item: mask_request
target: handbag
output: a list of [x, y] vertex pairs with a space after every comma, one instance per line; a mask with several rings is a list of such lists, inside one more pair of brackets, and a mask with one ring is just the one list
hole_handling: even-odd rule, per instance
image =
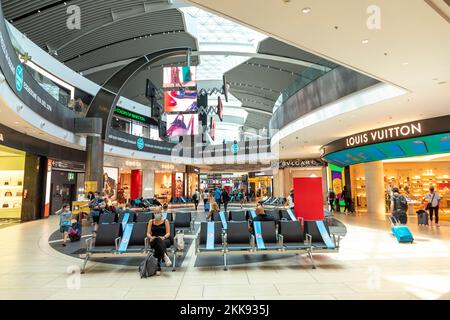
[[426, 210], [430, 210], [432, 207], [432, 203], [434, 199], [435, 195], [435, 193], [433, 193], [433, 196], [430, 202], [427, 204], [426, 209]]
[[9, 204], [5, 203], [2, 205], [2, 208], [9, 208]]
[[11, 197], [12, 196], [12, 192], [11, 191], [7, 191], [6, 193], [5, 191], [5, 197]]

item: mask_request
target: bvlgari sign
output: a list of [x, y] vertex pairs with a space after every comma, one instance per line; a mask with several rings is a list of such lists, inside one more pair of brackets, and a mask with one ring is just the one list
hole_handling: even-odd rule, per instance
[[325, 156], [329, 154], [347, 149], [373, 144], [419, 137], [450, 132], [450, 114], [449, 116], [445, 116], [428, 119], [419, 120], [407, 123], [399, 124], [355, 134], [345, 138], [337, 140], [328, 144], [321, 149], [321, 157]]
[[399, 125], [386, 128], [371, 131], [364, 133], [351, 136], [346, 139], [346, 146], [351, 147], [360, 146], [360, 145], [377, 143], [386, 141], [397, 140], [411, 137], [423, 134], [422, 133], [422, 122], [417, 122], [413, 123], [397, 126]]

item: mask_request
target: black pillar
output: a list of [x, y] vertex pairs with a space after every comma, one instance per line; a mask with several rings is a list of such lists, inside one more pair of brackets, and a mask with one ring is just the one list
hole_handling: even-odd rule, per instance
[[97, 190], [95, 191], [101, 192], [103, 188], [103, 173], [104, 151], [104, 143], [101, 136], [86, 136], [86, 160], [85, 162], [86, 166], [85, 181], [97, 181]]
[[345, 184], [351, 195], [352, 190], [351, 183], [351, 179], [350, 166], [346, 166], [344, 169], [345, 180]]
[[21, 213], [21, 219], [23, 222], [27, 221], [31, 221], [43, 218], [44, 216], [45, 195], [46, 185], [47, 167], [48, 161], [46, 157], [29, 154], [27, 152], [25, 159], [24, 178], [23, 195], [23, 199]]

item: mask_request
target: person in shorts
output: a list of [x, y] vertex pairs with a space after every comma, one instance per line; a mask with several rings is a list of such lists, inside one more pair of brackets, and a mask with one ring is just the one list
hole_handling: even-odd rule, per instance
[[57, 215], [59, 215], [60, 223], [59, 222], [60, 228], [60, 232], [62, 233], [63, 237], [63, 242], [62, 246], [66, 247], [66, 244], [68, 236], [69, 231], [71, 227], [72, 216], [72, 212], [70, 210], [70, 205], [68, 204], [64, 204], [61, 209], [56, 212]]

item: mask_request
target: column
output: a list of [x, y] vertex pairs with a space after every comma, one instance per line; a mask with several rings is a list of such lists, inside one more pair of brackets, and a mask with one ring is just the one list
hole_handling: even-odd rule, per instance
[[103, 190], [103, 172], [104, 150], [104, 144], [100, 136], [86, 136], [86, 166], [85, 181], [97, 181], [97, 191], [100, 192]]
[[27, 152], [25, 159], [24, 175], [23, 194], [23, 198], [21, 212], [21, 221], [24, 222], [40, 219], [44, 217], [45, 197], [48, 161], [46, 157], [29, 154]]
[[154, 196], [154, 192], [155, 178], [154, 171], [150, 170], [144, 170], [143, 173], [143, 189], [142, 194], [143, 198], [153, 198]]
[[385, 215], [385, 199], [384, 176], [383, 164], [380, 160], [379, 162], [372, 162], [364, 164], [365, 178], [367, 201], [367, 208], [369, 214], [374, 214]]
[[279, 169], [274, 171], [273, 180], [273, 193], [274, 197], [279, 197], [288, 196], [284, 194], [284, 169]]

